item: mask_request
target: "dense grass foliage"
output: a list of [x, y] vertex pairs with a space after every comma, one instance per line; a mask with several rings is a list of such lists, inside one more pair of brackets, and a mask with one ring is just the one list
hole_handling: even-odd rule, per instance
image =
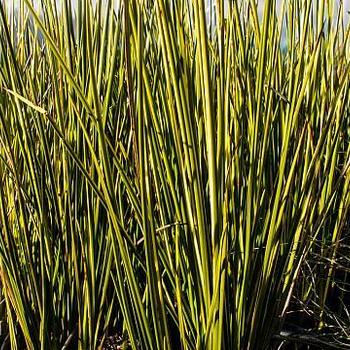
[[42, 0], [35, 10], [32, 0], [20, 0], [18, 9], [5, 0], [0, 4], [0, 272], [4, 308], [1, 316], [8, 329], [7, 343], [13, 349], [95, 349], [113, 334], [120, 346], [142, 349], [270, 349], [278, 345], [273, 339], [285, 326], [291, 311], [296, 312], [296, 304], [309, 311], [308, 326], [320, 331], [336, 327], [345, 338], [349, 331], [349, 280], [350, 212], [350, 61], [349, 28], [344, 27], [342, 11], [334, 12], [332, 1], [287, 0], [278, 12], [274, 0], [265, 0], [263, 18], [259, 18], [256, 1], [230, 1], [224, 14], [223, 1], [217, 1], [210, 25], [203, 0], [122, 0], [117, 7], [112, 0], [98, 1], [96, 6], [85, 0], [74, 8], [71, 1]]

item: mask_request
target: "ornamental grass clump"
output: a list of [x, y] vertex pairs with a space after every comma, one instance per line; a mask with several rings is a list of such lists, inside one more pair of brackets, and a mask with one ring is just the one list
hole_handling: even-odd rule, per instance
[[[349, 250], [350, 166], [350, 28], [345, 22], [343, 5], [337, 10], [332, 1], [292, 0], [277, 6], [274, 0], [265, 0], [261, 16], [256, 1], [216, 1], [215, 11], [208, 16], [205, 0], [166, 0], [78, 1], [26, 0], [0, 2], [0, 282], [5, 307], [0, 316], [7, 326], [6, 344], [13, 349], [102, 349], [113, 338], [120, 349], [270, 349], [278, 345], [275, 337], [281, 335], [297, 300], [313, 307], [312, 327], [316, 330], [338, 327], [346, 339], [346, 311], [349, 306], [348, 279], [349, 260], [343, 258]], [[336, 296], [343, 306], [329, 317], [339, 278], [344, 290]]]

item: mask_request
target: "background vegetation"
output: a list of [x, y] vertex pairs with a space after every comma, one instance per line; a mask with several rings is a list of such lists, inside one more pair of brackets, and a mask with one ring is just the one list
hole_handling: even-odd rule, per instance
[[275, 0], [266, 0], [261, 21], [255, 1], [229, 1], [226, 14], [220, 0], [210, 22], [205, 14], [205, 0], [122, 0], [116, 10], [113, 1], [79, 1], [75, 9], [70, 1], [41, 0], [39, 8], [34, 10], [32, 0], [21, 0], [16, 11], [9, 1], [0, 2], [0, 229], [1, 317], [6, 327], [3, 344], [14, 349], [93, 349], [114, 342], [115, 348], [152, 349], [279, 349], [295, 344], [346, 348], [349, 340], [350, 192], [350, 61], [349, 28], [344, 25], [342, 5], [335, 14], [332, 1], [287, 0], [277, 12]]

